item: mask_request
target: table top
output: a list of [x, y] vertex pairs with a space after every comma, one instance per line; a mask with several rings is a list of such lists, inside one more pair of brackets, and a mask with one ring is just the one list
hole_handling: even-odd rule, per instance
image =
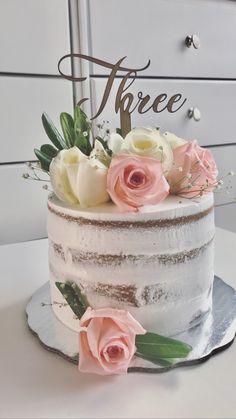
[[[236, 342], [227, 349], [200, 365], [181, 368], [160, 374], [132, 373], [125, 376], [117, 376], [103, 377], [80, 373], [75, 366], [55, 354], [49, 352], [41, 346], [38, 339], [32, 335], [27, 326], [25, 307], [32, 294], [48, 280], [47, 239], [0, 246], [0, 328], [1, 332], [0, 359], [0, 418], [7, 418], [205, 418], [235, 418], [236, 412]], [[236, 234], [217, 228], [216, 241], [215, 274], [236, 288], [235, 262]]]

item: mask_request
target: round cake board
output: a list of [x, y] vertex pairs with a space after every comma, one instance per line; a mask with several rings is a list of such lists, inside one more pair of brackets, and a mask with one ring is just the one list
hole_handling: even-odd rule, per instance
[[[193, 348], [187, 358], [178, 360], [172, 365], [167, 367], [157, 365], [135, 356], [129, 372], [144, 372], [155, 373], [164, 372], [177, 367], [191, 365], [203, 362], [219, 351], [228, 347], [234, 340], [236, 332], [236, 291], [221, 279], [215, 276], [213, 287], [213, 303], [211, 313], [199, 324], [184, 332], [172, 337], [190, 344]], [[26, 312], [28, 317], [28, 324], [31, 331], [38, 337], [40, 341], [47, 350], [57, 353], [69, 361], [78, 364], [78, 334], [64, 325], [55, 315], [52, 309], [50, 297], [50, 290], [49, 281], [34, 293], [26, 308]]]

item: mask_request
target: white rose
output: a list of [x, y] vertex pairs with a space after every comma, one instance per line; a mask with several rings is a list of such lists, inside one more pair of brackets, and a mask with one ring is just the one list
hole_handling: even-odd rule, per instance
[[175, 134], [168, 132], [164, 132], [166, 133], [163, 133], [164, 138], [167, 140], [170, 145], [172, 149], [172, 150], [187, 143], [187, 141], [181, 138], [176, 136]]
[[159, 130], [150, 128], [145, 128], [141, 127], [132, 129], [126, 136], [122, 145], [121, 150], [122, 153], [130, 153], [143, 156], [151, 157], [156, 159], [162, 162], [163, 169], [165, 173], [168, 173], [172, 166], [173, 160], [173, 153], [170, 145], [162, 135]]
[[109, 201], [109, 196], [106, 190], [107, 170], [106, 166], [96, 159], [91, 159], [80, 151], [76, 146], [68, 150], [61, 150], [58, 154], [52, 161], [50, 165], [50, 176], [53, 189], [58, 198], [67, 203], [78, 203], [83, 207], [95, 206], [103, 203]]

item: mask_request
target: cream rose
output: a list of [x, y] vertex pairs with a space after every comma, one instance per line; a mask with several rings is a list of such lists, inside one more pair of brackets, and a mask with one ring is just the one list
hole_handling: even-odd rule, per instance
[[173, 150], [178, 147], [183, 145], [187, 143], [187, 141], [179, 137], [174, 134], [169, 132], [167, 132], [163, 133], [163, 135], [164, 137], [170, 145], [172, 149]]
[[167, 140], [163, 136], [158, 129], [145, 128], [141, 127], [132, 129], [126, 136], [122, 144], [121, 149], [121, 154], [129, 153], [141, 156], [150, 157], [156, 159], [161, 162], [165, 175], [169, 172], [172, 166], [173, 160], [173, 155], [171, 147]]
[[52, 161], [49, 168], [51, 182], [53, 189], [58, 198], [65, 202], [73, 204], [78, 203], [83, 207], [95, 206], [103, 203], [109, 201], [109, 196], [106, 190], [107, 176], [107, 167], [100, 161], [95, 158], [90, 158], [82, 153], [76, 146], [68, 150], [61, 150], [58, 154]]

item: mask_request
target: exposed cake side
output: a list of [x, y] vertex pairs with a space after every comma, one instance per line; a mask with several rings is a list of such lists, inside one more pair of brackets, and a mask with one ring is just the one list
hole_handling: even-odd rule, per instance
[[[87, 210], [67, 206], [54, 197], [49, 198], [48, 232], [49, 236], [49, 262], [53, 302], [63, 302], [62, 297], [55, 285], [55, 281], [74, 281], [86, 295], [90, 304], [95, 308], [104, 307], [114, 307], [127, 309], [148, 330], [152, 330], [164, 335], [172, 335], [188, 328], [196, 322], [211, 308], [211, 293], [214, 273], [213, 268], [213, 248], [214, 226], [213, 195], [209, 194], [195, 200], [182, 199], [172, 196], [155, 207], [148, 207], [137, 213], [120, 213], [114, 205], [110, 204]], [[54, 304], [53, 307], [56, 314], [67, 326], [73, 329], [78, 328], [78, 322], [74, 320], [70, 309]]]

